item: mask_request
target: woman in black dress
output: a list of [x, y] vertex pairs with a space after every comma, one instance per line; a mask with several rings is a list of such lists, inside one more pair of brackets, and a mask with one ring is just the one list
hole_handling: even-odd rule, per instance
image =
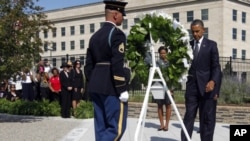
[[78, 60], [76, 60], [73, 65], [73, 69], [71, 70], [73, 85], [73, 89], [72, 102], [73, 112], [75, 109], [79, 104], [81, 99], [82, 99], [83, 95], [84, 88], [82, 87], [84, 87], [83, 78], [83, 74], [81, 68], [81, 62]]
[[[158, 114], [160, 122], [160, 129], [159, 127], [158, 131], [162, 130], [164, 131], [168, 131], [168, 126], [171, 114], [171, 103], [170, 99], [169, 99], [167, 94], [165, 92], [165, 98], [163, 99], [155, 99], [154, 101], [157, 103], [158, 107]], [[165, 47], [161, 46], [158, 50], [159, 55], [160, 59], [156, 61], [157, 66], [161, 68], [162, 69], [164, 69], [168, 67], [169, 65], [169, 63], [166, 57], [168, 52], [168, 51]], [[163, 105], [165, 105], [166, 111], [166, 115], [165, 113], [166, 119], [166, 121], [164, 126], [163, 109]]]

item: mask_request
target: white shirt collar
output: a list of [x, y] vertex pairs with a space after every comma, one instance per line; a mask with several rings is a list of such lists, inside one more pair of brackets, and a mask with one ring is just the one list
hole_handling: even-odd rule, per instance
[[105, 21], [112, 24], [115, 26], [117, 25], [113, 22], [111, 21], [110, 21]]
[[[202, 36], [199, 40], [199, 45], [202, 43], [204, 36]], [[196, 40], [194, 40], [194, 44], [196, 44], [196, 41], [195, 43]]]

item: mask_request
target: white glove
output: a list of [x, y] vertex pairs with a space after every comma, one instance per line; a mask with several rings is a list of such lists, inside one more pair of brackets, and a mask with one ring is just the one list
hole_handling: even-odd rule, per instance
[[127, 91], [125, 91], [121, 93], [119, 99], [123, 102], [127, 102], [129, 97], [129, 95]]

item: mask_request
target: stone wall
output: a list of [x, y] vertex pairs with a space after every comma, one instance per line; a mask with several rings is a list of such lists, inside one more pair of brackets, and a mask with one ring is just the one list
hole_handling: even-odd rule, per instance
[[[236, 106], [217, 106], [217, 113], [216, 118], [217, 116], [217, 122], [233, 124], [250, 124], [250, 107]], [[129, 117], [138, 118], [139, 118], [140, 113], [142, 105], [142, 103], [139, 103], [129, 102], [129, 106], [128, 115]], [[148, 106], [147, 114], [147, 118], [158, 118], [157, 109], [157, 104], [155, 103], [149, 103]], [[183, 104], [178, 104], [176, 105], [180, 114], [182, 118], [184, 117], [185, 107], [185, 105]], [[172, 107], [172, 111], [171, 120], [178, 120], [178, 119], [175, 112], [173, 108]], [[198, 114], [196, 120], [197, 122], [198, 120]]]

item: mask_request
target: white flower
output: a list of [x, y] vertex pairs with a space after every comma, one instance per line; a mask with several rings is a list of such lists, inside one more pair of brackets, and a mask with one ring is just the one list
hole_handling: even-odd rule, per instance
[[190, 64], [188, 64], [188, 62], [186, 58], [183, 58], [182, 61], [184, 63], [184, 67], [187, 68], [191, 67], [190, 66]]
[[177, 28], [179, 28], [179, 24], [177, 20], [174, 19], [173, 22], [173, 27], [176, 31]]
[[181, 37], [180, 40], [185, 43], [187, 44], [187, 42], [188, 44], [190, 39], [189, 36], [183, 36], [185, 37]]
[[184, 28], [180, 28], [182, 33], [186, 34], [185, 35], [185, 36], [189, 36], [189, 32]]
[[188, 43], [188, 48], [187, 53], [192, 60], [193, 58], [193, 51], [190, 45]]
[[178, 82], [183, 83], [184, 83], [188, 80], [187, 79], [188, 74], [186, 73], [184, 73], [180, 79], [179, 78]]

